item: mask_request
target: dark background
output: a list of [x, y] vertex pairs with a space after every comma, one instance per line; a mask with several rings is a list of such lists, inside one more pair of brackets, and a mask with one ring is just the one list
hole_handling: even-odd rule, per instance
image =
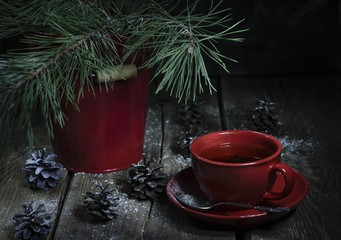
[[[329, 73], [338, 72], [341, 66], [339, 56], [341, 42], [340, 39], [340, 0], [230, 0], [222, 2], [221, 7], [227, 8], [232, 7], [234, 22], [245, 19], [240, 28], [249, 28], [250, 30], [242, 35], [246, 40], [242, 43], [227, 43], [219, 45], [219, 49], [226, 55], [239, 61], [239, 64], [232, 63], [228, 63], [231, 74], [296, 74]], [[207, 11], [209, 5], [208, 1], [201, 1], [198, 7], [199, 11], [203, 12]], [[210, 63], [210, 69], [212, 74], [218, 74], [222, 73], [220, 69], [216, 69]], [[185, 0], [180, 4], [186, 4]]]
[[[339, 72], [341, 66], [339, 57], [340, 47], [340, 0], [230, 0], [222, 2], [221, 7], [231, 7], [233, 11], [234, 21], [245, 20], [239, 28], [249, 28], [250, 30], [242, 34], [245, 39], [244, 43], [237, 43], [229, 42], [218, 45], [222, 53], [239, 61], [239, 64], [227, 62], [230, 72], [235, 75], [254, 74], [296, 74], [329, 73]], [[12, 40], [0, 42], [0, 49], [2, 52], [6, 49], [12, 47], [16, 39]], [[212, 75], [218, 75], [225, 74], [222, 70], [209, 63], [209, 70]], [[208, 9], [209, 1], [203, 0], [198, 4], [198, 11], [204, 13]], [[182, 0], [179, 7], [181, 10], [186, 3], [186, 0]]]

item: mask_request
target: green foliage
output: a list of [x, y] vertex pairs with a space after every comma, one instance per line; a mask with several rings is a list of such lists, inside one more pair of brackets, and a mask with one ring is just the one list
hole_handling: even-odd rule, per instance
[[[0, 58], [0, 123], [4, 133], [3, 138], [22, 131], [27, 132], [31, 142], [33, 138], [33, 128], [38, 116], [42, 116], [44, 124], [50, 136], [53, 136], [52, 125], [55, 121], [63, 127], [65, 120], [60, 100], [65, 99], [76, 108], [79, 100], [83, 93], [82, 86], [87, 86], [90, 92], [93, 88], [92, 73], [136, 58], [142, 54], [142, 62], [139, 68], [155, 68], [155, 77], [161, 77], [157, 91], [166, 90], [179, 99], [187, 100], [193, 98], [206, 87], [210, 91], [214, 90], [205, 66], [204, 56], [211, 58], [226, 71], [225, 59], [232, 60], [220, 54], [215, 45], [216, 41], [242, 41], [242, 38], [233, 38], [235, 34], [246, 30], [234, 30], [240, 22], [232, 23], [229, 9], [219, 10], [220, 2], [211, 4], [207, 14], [197, 14], [195, 11], [198, 1], [191, 4], [187, 3], [187, 8], [180, 13], [166, 6], [177, 6], [169, 1], [131, 1], [117, 0], [113, 2], [106, 0], [0, 0], [0, 39], [16, 36], [21, 38], [26, 47], [10, 51]], [[80, 79], [80, 87], [76, 87], [74, 79]], [[111, 87], [112, 83], [106, 83], [104, 88]]]

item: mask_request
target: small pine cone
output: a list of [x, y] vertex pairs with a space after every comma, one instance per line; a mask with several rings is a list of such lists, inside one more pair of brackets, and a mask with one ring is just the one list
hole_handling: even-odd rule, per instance
[[53, 224], [52, 215], [46, 212], [46, 208], [44, 204], [38, 205], [37, 209], [33, 209], [32, 205], [32, 201], [29, 205], [23, 205], [24, 212], [18, 213], [13, 217], [15, 224], [14, 230], [15, 232], [15, 237], [25, 239], [34, 240], [41, 239], [44, 235], [48, 235], [51, 228]]
[[183, 130], [180, 136], [176, 140], [176, 145], [174, 149], [179, 152], [184, 158], [188, 158], [190, 155], [189, 151], [189, 147], [193, 140], [201, 133], [203, 129], [204, 121], [202, 115], [198, 109], [205, 102], [201, 101], [197, 101], [192, 103], [188, 105], [182, 105], [179, 111], [180, 114], [179, 119], [180, 122], [183, 127]]
[[119, 198], [114, 196], [112, 193], [116, 189], [108, 190], [107, 189], [109, 185], [109, 184], [103, 188], [102, 186], [97, 185], [97, 187], [101, 189], [101, 191], [96, 193], [88, 192], [84, 195], [84, 199], [83, 202], [87, 211], [90, 215], [94, 216], [95, 219], [102, 221], [107, 221], [111, 220], [116, 219], [118, 215], [117, 210], [118, 203]]
[[258, 106], [251, 110], [246, 114], [246, 126], [252, 130], [268, 132], [274, 131], [277, 128], [279, 124], [279, 116], [276, 111], [275, 104], [276, 103], [271, 102], [268, 100], [259, 100], [258, 102]]
[[196, 109], [194, 105], [185, 105], [181, 107], [179, 111], [180, 113], [180, 120], [182, 123], [184, 122], [190, 125], [198, 125], [200, 126], [202, 122], [202, 117], [200, 112]]
[[154, 199], [162, 193], [165, 189], [167, 182], [167, 175], [162, 172], [162, 165], [160, 164], [154, 168], [150, 167], [150, 161], [146, 165], [142, 164], [140, 165], [134, 164], [133, 167], [129, 171], [130, 181], [132, 185], [133, 194], [136, 198], [141, 200], [150, 199]]
[[188, 126], [196, 125], [195, 129], [203, 125], [203, 118], [201, 112], [197, 109], [200, 108], [204, 103], [204, 101], [195, 101], [197, 102], [193, 102], [190, 104], [186, 104], [181, 106], [179, 110], [180, 115], [179, 117], [179, 121], [181, 121], [181, 124], [185, 124], [184, 123]]
[[195, 136], [190, 136], [186, 133], [183, 132], [179, 137], [177, 140], [177, 147], [180, 152], [182, 156], [186, 158], [190, 156], [190, 154], [189, 147], [192, 142], [195, 138]]
[[31, 154], [31, 158], [26, 160], [26, 162], [22, 169], [25, 175], [25, 177], [31, 188], [35, 188], [47, 190], [50, 188], [53, 188], [57, 186], [62, 178], [62, 164], [55, 162], [56, 154], [46, 154], [46, 149], [42, 149], [35, 151]]
[[35, 188], [47, 190], [50, 188], [53, 188], [57, 186], [62, 178], [62, 168], [63, 166], [55, 161], [56, 155], [54, 154], [47, 154], [45, 149], [42, 149], [35, 151], [31, 154], [31, 158], [27, 159], [25, 164], [22, 169], [25, 174], [25, 177], [31, 188]]

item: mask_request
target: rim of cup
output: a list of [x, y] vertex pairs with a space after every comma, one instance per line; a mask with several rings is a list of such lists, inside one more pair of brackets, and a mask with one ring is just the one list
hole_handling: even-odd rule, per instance
[[[200, 136], [193, 141], [189, 147], [191, 155], [203, 162], [213, 165], [224, 166], [246, 166], [263, 164], [272, 160], [275, 158], [279, 157], [282, 151], [282, 145], [278, 139], [273, 136], [269, 135], [265, 133], [249, 130], [221, 130], [223, 131], [219, 131], [213, 132]], [[248, 134], [251, 136], [256, 136], [261, 137], [274, 145], [276, 149], [272, 154], [266, 157], [259, 160], [249, 162], [235, 163], [223, 162], [211, 160], [204, 157], [198, 155], [196, 149], [199, 141], [202, 141], [213, 136], [225, 135], [229, 135], [227, 134], [236, 134], [234, 135], [240, 134], [244, 135]]]

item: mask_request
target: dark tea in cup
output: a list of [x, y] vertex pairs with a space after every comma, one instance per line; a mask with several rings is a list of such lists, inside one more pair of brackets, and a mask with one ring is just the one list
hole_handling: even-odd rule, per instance
[[240, 144], [229, 144], [225, 145], [221, 145], [213, 146], [207, 149], [200, 154], [204, 158], [219, 162], [234, 163], [243, 163], [252, 162], [271, 156], [272, 152], [265, 148], [258, 146], [251, 146]]

